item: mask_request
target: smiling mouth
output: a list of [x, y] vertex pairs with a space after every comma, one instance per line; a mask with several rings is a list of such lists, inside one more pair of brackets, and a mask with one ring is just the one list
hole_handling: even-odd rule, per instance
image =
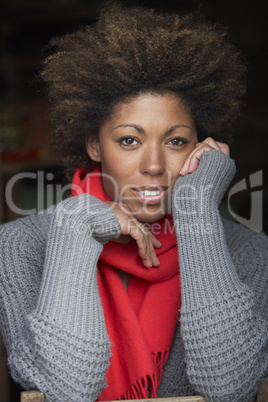
[[161, 201], [166, 195], [168, 191], [168, 187], [157, 186], [159, 187], [149, 188], [137, 188], [132, 190], [137, 197], [144, 203], [153, 205], [155, 204], [159, 204]]

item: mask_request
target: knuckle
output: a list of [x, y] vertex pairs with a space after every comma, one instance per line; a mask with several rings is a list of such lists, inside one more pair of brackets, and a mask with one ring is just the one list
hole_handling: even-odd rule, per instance
[[215, 140], [211, 137], [207, 137], [204, 141], [204, 144], [207, 145], [212, 146], [210, 145], [215, 144]]

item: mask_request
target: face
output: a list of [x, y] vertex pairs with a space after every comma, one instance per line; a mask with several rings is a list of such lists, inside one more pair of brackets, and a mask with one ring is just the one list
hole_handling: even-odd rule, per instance
[[98, 140], [91, 140], [87, 145], [87, 150], [90, 157], [95, 161], [101, 163], [103, 185], [106, 192], [113, 201], [126, 203], [134, 215], [140, 222], [154, 222], [162, 218], [169, 210], [171, 206], [171, 194], [173, 187], [186, 158], [194, 148], [198, 140], [194, 121], [182, 102], [174, 95], [161, 95], [143, 94], [128, 103], [118, 105], [113, 115], [101, 127]]

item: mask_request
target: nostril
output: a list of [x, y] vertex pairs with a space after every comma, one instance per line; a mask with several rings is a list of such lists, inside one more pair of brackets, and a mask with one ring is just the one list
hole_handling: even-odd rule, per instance
[[140, 167], [141, 172], [146, 174], [157, 175], [162, 174], [165, 172], [166, 166], [166, 162], [162, 152], [157, 151], [155, 152], [150, 151], [152, 152], [145, 152], [141, 162]]
[[144, 167], [146, 168], [141, 169], [141, 171], [143, 174], [158, 175], [163, 174], [165, 172], [165, 168], [163, 166], [155, 165], [152, 165], [148, 166]]

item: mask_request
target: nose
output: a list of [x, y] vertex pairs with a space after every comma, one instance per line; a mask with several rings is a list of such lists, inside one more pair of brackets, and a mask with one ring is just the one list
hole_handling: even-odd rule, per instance
[[153, 176], [158, 175], [160, 175], [164, 173], [166, 169], [166, 162], [164, 152], [161, 146], [149, 146], [144, 149], [140, 163], [140, 172], [143, 174], [148, 174]]

